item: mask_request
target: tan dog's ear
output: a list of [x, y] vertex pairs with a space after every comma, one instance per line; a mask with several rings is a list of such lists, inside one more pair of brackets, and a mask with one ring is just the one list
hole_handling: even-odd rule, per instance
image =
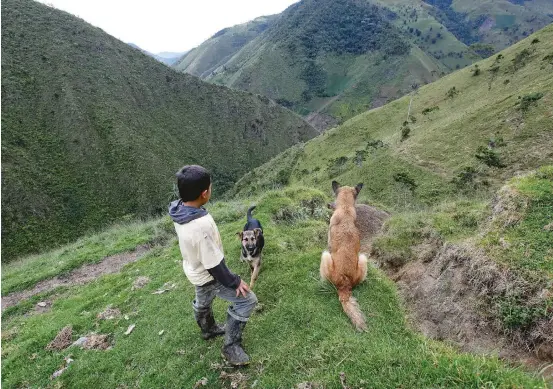
[[332, 181], [332, 188], [335, 194], [337, 194], [340, 187], [340, 184], [336, 181]]
[[241, 231], [242, 232], [237, 232], [236, 235], [240, 238], [238, 239], [243, 240], [243, 232]]
[[256, 239], [257, 239], [262, 232], [263, 231], [259, 228], [256, 228], [252, 231], [254, 231], [254, 235]]
[[356, 195], [358, 195], [360, 191], [363, 187], [363, 183], [360, 183], [356, 185], [355, 189], [356, 191]]

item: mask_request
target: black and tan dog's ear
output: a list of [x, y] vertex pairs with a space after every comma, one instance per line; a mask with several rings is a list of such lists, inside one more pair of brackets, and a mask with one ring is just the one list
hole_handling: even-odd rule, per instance
[[242, 232], [237, 232], [236, 234], [239, 238], [241, 241], [243, 238], [243, 232], [241, 231]]
[[256, 228], [252, 231], [254, 231], [254, 235], [256, 239], [257, 239], [262, 232], [263, 231], [259, 228]]
[[327, 207], [332, 210], [335, 210], [336, 208], [336, 206], [334, 202], [330, 202], [332, 203], [327, 203]]
[[337, 194], [340, 187], [340, 184], [336, 181], [332, 181], [332, 188], [335, 194]]
[[357, 196], [358, 195], [360, 191], [363, 187], [363, 183], [358, 183], [360, 184], [357, 184], [355, 188], [356, 192]]

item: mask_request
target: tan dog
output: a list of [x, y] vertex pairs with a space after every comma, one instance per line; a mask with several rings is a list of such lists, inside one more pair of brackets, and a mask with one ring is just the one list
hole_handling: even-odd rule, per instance
[[330, 220], [329, 233], [329, 247], [330, 253], [326, 250], [322, 255], [320, 269], [321, 279], [325, 279], [334, 284], [338, 291], [338, 296], [344, 311], [358, 331], [363, 331], [367, 329], [364, 316], [356, 300], [352, 295], [352, 288], [365, 280], [367, 273], [367, 258], [364, 254], [359, 255], [360, 247], [360, 233], [355, 224], [357, 215], [355, 205], [356, 198], [363, 185], [359, 183], [355, 188], [346, 186], [342, 187], [334, 180], [332, 185], [336, 198], [336, 208]]
[[[374, 238], [380, 231], [384, 222], [390, 217], [390, 214], [375, 207], [364, 204], [355, 204], [356, 214], [356, 219], [355, 224], [359, 231], [361, 244], [360, 249], [360, 253], [371, 253], [372, 243]], [[328, 208], [333, 210], [337, 209], [335, 203], [329, 203]]]

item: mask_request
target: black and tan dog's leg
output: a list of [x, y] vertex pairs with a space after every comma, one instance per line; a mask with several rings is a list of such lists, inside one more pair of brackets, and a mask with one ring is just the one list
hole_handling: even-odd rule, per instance
[[251, 267], [252, 271], [250, 284], [250, 288], [253, 288], [255, 281], [257, 280], [261, 265], [261, 261], [259, 260], [255, 260]]

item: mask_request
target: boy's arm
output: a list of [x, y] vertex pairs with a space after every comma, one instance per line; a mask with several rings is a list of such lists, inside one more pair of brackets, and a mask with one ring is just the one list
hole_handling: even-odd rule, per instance
[[199, 245], [200, 259], [204, 267], [212, 277], [226, 287], [229, 287], [235, 289], [240, 285], [241, 281], [240, 277], [229, 270], [225, 263], [224, 255], [220, 248], [220, 246], [215, 243], [214, 237], [217, 232], [210, 228], [203, 229], [203, 238]]
[[212, 268], [206, 269], [212, 277], [226, 287], [232, 288], [233, 289], [237, 289], [241, 282], [241, 278], [237, 275], [231, 272], [226, 265], [224, 257], [219, 264]]

